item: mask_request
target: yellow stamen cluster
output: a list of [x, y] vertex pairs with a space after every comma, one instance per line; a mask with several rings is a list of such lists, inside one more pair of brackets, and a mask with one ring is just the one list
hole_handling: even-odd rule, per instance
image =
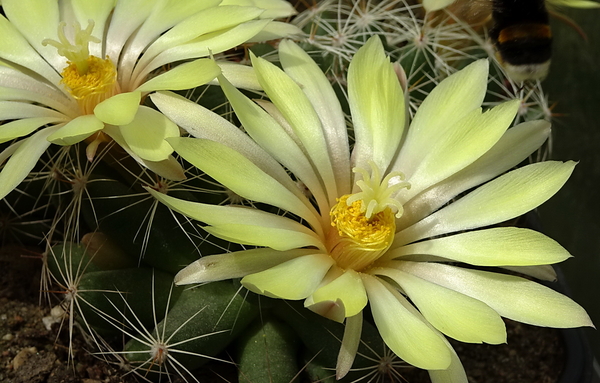
[[46, 38], [41, 44], [55, 46], [59, 54], [67, 59], [67, 66], [62, 72], [62, 82], [80, 105], [83, 114], [92, 114], [95, 105], [121, 92], [117, 80], [117, 72], [115, 66], [108, 58], [102, 59], [89, 54], [89, 42], [100, 43], [99, 39], [91, 35], [95, 23], [91, 19], [86, 29], [82, 30], [78, 23], [74, 23], [74, 43], [69, 42], [65, 34], [66, 23], [60, 22], [58, 29], [58, 41]]
[[85, 114], [92, 113], [95, 106], [99, 103], [119, 93], [119, 89], [117, 81], [117, 73], [115, 68], [111, 61], [107, 59], [104, 60], [94, 56], [89, 56], [86, 60], [88, 71], [83, 74], [79, 73], [77, 65], [71, 62], [62, 72], [62, 83], [66, 85], [70, 92], [80, 105]]
[[387, 251], [393, 241], [396, 227], [395, 223], [396, 217], [400, 217], [403, 211], [402, 204], [391, 196], [401, 188], [410, 187], [407, 182], [399, 182], [389, 186], [391, 179], [395, 177], [404, 177], [399, 173], [391, 173], [382, 180], [378, 168], [374, 163], [370, 163], [372, 170], [371, 176], [364, 169], [354, 169], [354, 172], [362, 174], [362, 179], [356, 183], [362, 190], [358, 193], [342, 196], [330, 211], [331, 225], [337, 229], [331, 231], [328, 240], [329, 253], [340, 267], [360, 271], [366, 268]]
[[395, 230], [395, 220], [394, 213], [389, 207], [369, 218], [365, 216], [362, 207], [362, 200], [357, 200], [348, 205], [348, 200], [351, 195], [345, 195], [338, 199], [336, 204], [330, 212], [331, 220], [331, 225], [337, 229], [337, 234], [333, 246], [330, 250], [330, 254], [336, 261], [339, 266], [346, 269], [353, 269], [359, 271], [370, 264], [387, 250], [393, 241]]

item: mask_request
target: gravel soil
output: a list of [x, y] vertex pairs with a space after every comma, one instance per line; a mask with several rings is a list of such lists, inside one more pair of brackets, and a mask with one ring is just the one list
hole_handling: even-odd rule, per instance
[[[49, 316], [51, 305], [43, 300], [40, 305], [40, 278], [41, 262], [37, 250], [6, 246], [0, 249], [0, 382], [29, 383], [45, 382], [49, 383], [68, 382], [97, 383], [127, 382], [143, 381], [138, 377], [127, 373], [117, 365], [108, 363], [97, 355], [92, 354], [96, 350], [93, 342], [76, 329], [71, 345], [73, 357], [69, 358], [69, 336], [63, 325], [56, 323], [48, 329], [42, 319]], [[463, 362], [471, 383], [553, 383], [557, 381], [564, 366], [564, 349], [559, 330], [529, 326], [507, 320], [508, 344], [498, 346], [466, 344], [450, 341]], [[230, 365], [226, 369], [215, 365], [210, 369], [217, 372], [203, 372], [196, 377], [202, 382], [235, 382], [235, 369]], [[407, 383], [429, 382], [428, 373], [412, 368], [402, 368], [399, 372]], [[384, 373], [377, 382], [389, 381]]]

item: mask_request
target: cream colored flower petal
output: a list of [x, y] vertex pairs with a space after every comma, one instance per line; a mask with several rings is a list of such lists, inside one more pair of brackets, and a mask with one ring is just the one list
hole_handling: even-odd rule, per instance
[[453, 2], [457, 0], [422, 0], [423, 7], [426, 11], [427, 12], [431, 12], [442, 9], [453, 3]]
[[338, 99], [329, 81], [318, 66], [306, 52], [294, 43], [288, 40], [283, 40], [279, 46], [279, 56], [284, 70], [301, 88], [319, 117], [323, 128], [323, 133], [329, 149], [330, 158], [338, 187], [337, 196], [350, 193], [351, 189], [350, 158], [346, 121]]
[[6, 123], [0, 125], [0, 143], [3, 143], [19, 137], [23, 137], [28, 135], [44, 125], [57, 122], [56, 118], [48, 117], [39, 117], [35, 118], [28, 118], [16, 120]]
[[319, 206], [329, 209], [328, 200], [319, 177], [315, 172], [312, 165], [300, 147], [288, 134], [268, 113], [246, 97], [223, 78], [219, 78], [221, 86], [236, 114], [246, 131], [252, 138], [259, 145], [276, 160], [289, 170], [296, 178], [304, 183], [314, 196]]
[[[139, 58], [149, 45], [170, 28], [206, 9], [219, 5], [219, 0], [183, 1], [162, 0], [158, 1], [147, 1], [141, 0], [139, 4], [135, 0], [130, 0], [126, 2], [118, 1], [112, 23], [115, 27], [107, 39], [109, 43], [116, 42], [125, 43], [122, 34], [128, 37], [133, 34], [126, 45], [127, 48], [121, 58], [119, 68], [119, 75], [122, 81], [133, 87], [130, 82], [133, 69], [136, 65], [140, 68]], [[135, 17], [131, 23], [132, 14], [128, 16], [127, 12], [134, 12]], [[139, 30], [130, 29], [134, 25], [139, 25]], [[137, 17], [140, 12], [143, 16], [141, 19]], [[117, 55], [113, 55], [109, 57], [120, 57]], [[120, 46], [114, 48], [120, 50]], [[151, 59], [147, 56], [145, 60]]]
[[136, 67], [133, 78], [144, 77], [153, 70], [161, 66], [169, 63], [192, 58], [198, 58], [219, 53], [225, 50], [239, 45], [258, 33], [270, 21], [261, 19], [260, 25], [253, 25], [249, 22], [257, 17], [264, 11], [258, 8], [231, 6], [210, 7], [193, 15], [176, 25], [153, 42], [144, 53]]
[[204, 227], [203, 229], [214, 236], [230, 242], [253, 246], [268, 247], [280, 251], [284, 251], [297, 248], [310, 247], [324, 247], [321, 241], [311, 230], [292, 230], [279, 227], [264, 227], [257, 225], [240, 224], [234, 223], [215, 226]]
[[428, 373], [430, 377], [432, 383], [468, 383], [468, 379], [466, 373], [462, 364], [458, 356], [455, 351], [445, 338], [442, 337], [449, 349], [451, 353], [451, 362], [449, 367], [445, 370], [429, 370]]
[[204, 138], [221, 143], [237, 151], [300, 198], [304, 198], [297, 186], [291, 179], [285, 169], [245, 133], [239, 128], [215, 113], [201, 106], [171, 92], [153, 93], [150, 97], [161, 112], [193, 136], [199, 138]]
[[[171, 209], [194, 219], [215, 227], [230, 227], [237, 224], [240, 235], [244, 234], [243, 230], [265, 231], [265, 237], [256, 245], [272, 247], [288, 247], [284, 250], [296, 247], [307, 247], [311, 246], [319, 248], [323, 247], [315, 233], [305, 226], [291, 219], [259, 210], [240, 206], [223, 206], [199, 203], [178, 199], [161, 193], [150, 188], [146, 188], [148, 192]], [[290, 242], [297, 242], [303, 238], [303, 243], [298, 246], [292, 246]], [[276, 237], [285, 233], [286, 238]], [[272, 231], [271, 236], [267, 234]], [[242, 228], [247, 225], [247, 229]]]
[[440, 337], [419, 317], [415, 315], [406, 307], [411, 305], [406, 299], [384, 282], [373, 276], [366, 274], [362, 274], [375, 323], [384, 341], [394, 353], [408, 363], [423, 369], [445, 369], [449, 367], [451, 360], [451, 353], [448, 347]]
[[184, 180], [187, 178], [185, 174], [184, 170], [179, 162], [171, 154], [167, 159], [160, 161], [149, 161], [141, 159], [132, 152], [127, 147], [128, 154], [133, 157], [143, 166], [155, 173], [159, 176], [169, 180], [178, 181]]
[[47, 149], [51, 145], [47, 139], [59, 126], [43, 129], [29, 137], [17, 143], [16, 151], [12, 145], [0, 153], [0, 158], [4, 157], [6, 151], [8, 155], [12, 154], [0, 173], [0, 200], [19, 185], [31, 171], [37, 163], [40, 157]]
[[[362, 311], [368, 302], [366, 292], [360, 274], [351, 269], [347, 269], [342, 275], [325, 285], [318, 288], [310, 297], [310, 305], [319, 304], [325, 302], [329, 302], [339, 304], [341, 303], [343, 309], [336, 318], [328, 317], [341, 323], [347, 317], [351, 317], [356, 315]], [[305, 304], [309, 309], [311, 308]]]
[[259, 16], [262, 18], [275, 19], [288, 17], [296, 14], [297, 12], [290, 2], [283, 0], [223, 0], [221, 5], [253, 6], [258, 8], [262, 8], [266, 11]]
[[362, 321], [363, 323], [362, 311], [353, 316], [347, 318], [341, 345], [336, 364], [336, 380], [340, 380], [350, 371], [359, 347], [362, 329]]
[[179, 128], [162, 114], [155, 110], [145, 106], [140, 106], [134, 119], [131, 123], [119, 127], [124, 139], [133, 152], [135, 152], [141, 159], [152, 161], [161, 161], [166, 159], [173, 151], [172, 147], [164, 140], [167, 138], [180, 136]]
[[7, 101], [0, 101], [0, 120], [11, 120], [25, 118], [30, 118], [47, 117], [56, 119], [57, 121], [66, 120], [64, 115], [48, 108], [32, 104], [27, 102]]
[[67, 97], [64, 93], [48, 83], [40, 81], [27, 75], [20, 70], [8, 67], [0, 66], [0, 100], [33, 102], [37, 104], [47, 106], [67, 116], [75, 116], [81, 113], [78, 105], [72, 97]]
[[[45, 78], [53, 84], [59, 86], [61, 78], [58, 72], [43, 59], [29, 44], [23, 36], [4, 16], [0, 15], [0, 36], [3, 36], [0, 40], [0, 58], [7, 60], [9, 62], [13, 62], [31, 70], [36, 73]], [[18, 4], [19, 0], [14, 2]], [[57, 33], [55, 29], [54, 35]]]
[[357, 52], [351, 62], [348, 71], [348, 98], [351, 111], [356, 143], [353, 152], [353, 165], [363, 169], [370, 169], [368, 162], [373, 160], [381, 171], [385, 171], [396, 153], [403, 134], [405, 121], [404, 110], [404, 96], [399, 82], [390, 60], [385, 54], [380, 37], [374, 36], [361, 48]]
[[335, 176], [333, 172], [328, 145], [320, 119], [309, 100], [298, 84], [275, 65], [252, 55], [252, 62], [259, 80], [272, 102], [280, 111], [290, 125], [303, 146], [304, 150], [321, 178], [323, 183], [326, 188], [329, 200], [333, 201], [338, 196]]
[[178, 153], [189, 162], [235, 193], [247, 199], [275, 206], [304, 218], [316, 230], [320, 230], [320, 224], [318, 215], [307, 199], [301, 193], [297, 187], [290, 190], [261, 169], [242, 154], [220, 143], [204, 139], [178, 138], [168, 140]]
[[136, 90], [140, 92], [149, 92], [161, 90], [179, 90], [190, 89], [207, 83], [215, 78], [220, 74], [220, 68], [212, 59], [199, 59], [194, 61], [179, 65], [174, 68], [151, 79], [140, 86]]
[[99, 103], [94, 109], [94, 114], [98, 119], [107, 124], [116, 125], [127, 125], [133, 121], [138, 111], [141, 99], [141, 92], [136, 91], [134, 92], [130, 92], [118, 94], [107, 99]]
[[487, 152], [469, 166], [431, 187], [404, 204], [404, 214], [397, 222], [397, 228], [407, 227], [437, 210], [453, 198], [463, 192], [487, 181], [511, 169], [520, 163], [540, 147], [550, 134], [550, 123], [542, 120], [524, 122], [507, 130], [499, 141]]
[[[117, 1], [111, 17], [111, 21], [104, 41], [106, 45], [105, 51], [106, 55], [117, 62], [121, 55], [123, 48], [127, 46], [127, 42], [137, 31], [144, 22], [149, 17], [158, 0], [130, 0], [128, 1]], [[125, 91], [130, 91], [134, 89], [121, 89]], [[137, 60], [137, 55], [134, 60]]]
[[248, 44], [249, 43], [257, 42], [256, 43], [268, 41], [272, 40], [276, 40], [288, 37], [299, 36], [303, 36], [304, 34], [302, 30], [296, 26], [285, 22], [271, 21], [259, 32], [255, 35], [247, 40]]
[[406, 179], [411, 185], [411, 189], [403, 189], [401, 195], [403, 199], [408, 200], [420, 192], [456, 173], [472, 163], [492, 148], [505, 132], [514, 118], [520, 105], [520, 99], [501, 104], [481, 115], [478, 111], [472, 112], [449, 129], [440, 132], [436, 140], [429, 144], [427, 152], [422, 158], [421, 162], [414, 169], [412, 175]]
[[399, 155], [391, 169], [403, 172], [409, 178], [430, 151], [431, 142], [438, 142], [440, 136], [468, 114], [480, 107], [486, 93], [489, 62], [485, 60], [479, 60], [469, 65], [462, 70], [445, 79], [433, 89], [420, 106], [414, 117]]
[[295, 300], [303, 299], [313, 293], [329, 269], [335, 263], [329, 255], [320, 253], [298, 257], [285, 262], [261, 272], [245, 276], [241, 282], [248, 289], [256, 293], [265, 295], [270, 297]]
[[397, 233], [392, 248], [426, 238], [448, 233], [486, 226], [508, 220], [532, 210], [547, 200], [559, 190], [567, 180], [575, 167], [576, 163], [572, 161], [565, 162], [549, 161], [529, 165], [512, 171], [478, 188], [464, 197], [418, 222], [406, 229]]
[[183, 168], [179, 162], [171, 155], [167, 159], [159, 161], [150, 161], [140, 158], [136, 153], [132, 151], [128, 144], [123, 137], [118, 126], [105, 125], [103, 132], [110, 136], [120, 147], [126, 151], [128, 155], [141, 165], [149, 169], [159, 176], [169, 180], [180, 181], [186, 179], [186, 176]]
[[242, 277], [265, 270], [292, 259], [303, 256], [313, 254], [315, 250], [303, 249], [298, 249], [282, 252], [266, 248], [261, 248], [228, 253], [205, 256], [187, 266], [176, 274], [174, 281], [177, 285], [197, 283], [203, 283]]
[[512, 227], [500, 227], [483, 230], [466, 232], [444, 237], [413, 243], [387, 252], [382, 259], [392, 259], [413, 254], [424, 254], [433, 255], [460, 262], [481, 266], [526, 266], [559, 263], [570, 257], [569, 252], [552, 239], [534, 230]]
[[560, 328], [567, 328], [585, 326], [593, 326], [589, 317], [583, 308], [569, 298], [547, 287], [526, 279], [509, 275], [468, 269], [435, 263], [396, 262], [397, 268], [439, 285], [456, 291], [482, 301], [498, 312], [501, 316], [529, 324]]
[[[221, 69], [221, 72], [224, 77], [237, 88], [252, 90], [263, 90], [259, 83], [253, 68], [251, 66], [239, 64], [239, 63], [223, 61], [217, 61], [217, 63]], [[211, 85], [218, 85], [218, 81], [216, 79], [210, 82]]]
[[70, 121], [62, 127], [49, 136], [48, 137], [49, 142], [59, 145], [72, 145], [82, 141], [96, 132], [103, 129], [104, 124], [93, 115], [82, 115]]
[[[4, 13], [11, 22], [27, 40], [32, 47], [49, 63], [58, 71], [62, 70], [66, 66], [66, 62], [62, 56], [58, 55], [56, 49], [52, 46], [42, 46], [42, 40], [49, 38], [57, 40], [57, 34], [59, 21], [59, 7], [58, 2], [54, 1], [20, 0], [5, 0], [2, 5]], [[17, 49], [24, 49], [21, 47], [13, 47]]]
[[392, 267], [396, 262], [391, 262], [382, 267], [373, 269], [369, 273], [389, 277], [398, 284], [427, 320], [438, 330], [448, 336], [462, 342], [475, 343], [502, 344], [506, 342], [506, 330], [502, 318], [486, 304], [478, 300], [422, 279]]

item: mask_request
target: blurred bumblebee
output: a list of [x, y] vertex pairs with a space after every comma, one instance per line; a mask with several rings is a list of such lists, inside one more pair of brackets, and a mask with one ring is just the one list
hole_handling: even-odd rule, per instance
[[[527, 80], [540, 80], [546, 77], [549, 71], [552, 52], [552, 34], [549, 22], [549, 13], [545, 5], [567, 6], [582, 8], [596, 8], [600, 6], [598, 2], [583, 0], [459, 0], [453, 2], [446, 0], [450, 5], [446, 8], [458, 18], [473, 26], [482, 25], [491, 22], [490, 37], [496, 51], [496, 57], [513, 81], [521, 82]], [[577, 29], [578, 27], [567, 18], [553, 11], [553, 15], [557, 16]]]
[[493, 0], [493, 10], [492, 15], [494, 23], [490, 31], [490, 37], [496, 49], [496, 57], [506, 70], [509, 77], [515, 81], [536, 80], [545, 78], [549, 70], [552, 52], [552, 35], [549, 23], [549, 19], [544, 0]]

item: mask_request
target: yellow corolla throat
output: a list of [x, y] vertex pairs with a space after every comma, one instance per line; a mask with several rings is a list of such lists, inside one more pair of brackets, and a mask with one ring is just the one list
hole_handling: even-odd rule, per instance
[[62, 72], [62, 82], [77, 101], [83, 114], [92, 114], [97, 104], [121, 92], [117, 79], [117, 72], [112, 60], [99, 58], [89, 54], [89, 43], [101, 43], [99, 39], [91, 35], [95, 23], [90, 20], [86, 29], [82, 30], [78, 23], [74, 23], [74, 44], [65, 37], [65, 30], [66, 23], [60, 22], [58, 29], [58, 41], [46, 38], [41, 44], [55, 46], [59, 54], [67, 59], [67, 66]]
[[382, 180], [378, 168], [371, 162], [372, 172], [370, 176], [364, 169], [352, 169], [356, 173], [361, 173], [364, 178], [356, 183], [363, 191], [357, 193], [345, 195], [337, 199], [330, 213], [331, 225], [337, 230], [331, 230], [328, 240], [329, 253], [340, 268], [358, 271], [364, 270], [387, 251], [393, 242], [396, 229], [395, 220], [403, 214], [403, 208], [399, 201], [392, 197], [400, 188], [409, 188], [410, 184], [403, 181], [397, 182], [390, 185], [390, 180], [395, 177], [403, 180], [403, 175], [397, 172], [391, 173]]

